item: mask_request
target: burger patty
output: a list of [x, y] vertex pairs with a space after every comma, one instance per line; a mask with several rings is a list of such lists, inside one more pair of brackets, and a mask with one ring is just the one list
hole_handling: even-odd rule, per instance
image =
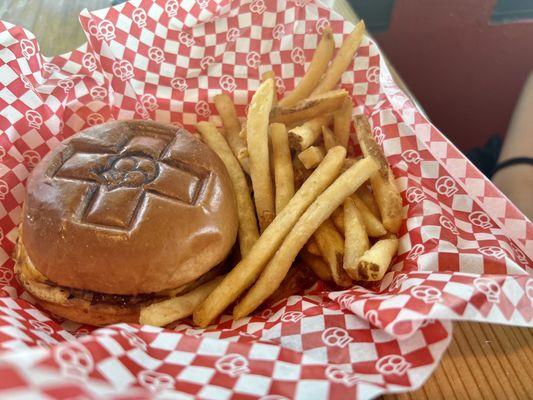
[[79, 298], [89, 301], [91, 305], [102, 304], [107, 304], [125, 307], [138, 305], [155, 299], [162, 300], [169, 296], [162, 296], [155, 293], [132, 295], [126, 295], [108, 294], [59, 286], [69, 292], [68, 299]]

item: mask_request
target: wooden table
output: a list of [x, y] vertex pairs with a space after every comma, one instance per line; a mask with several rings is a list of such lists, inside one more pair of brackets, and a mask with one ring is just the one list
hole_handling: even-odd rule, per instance
[[[394, 399], [522, 399], [533, 398], [533, 333], [532, 329], [464, 322], [454, 323], [454, 333], [452, 342], [435, 373], [419, 390], [404, 394], [383, 396], [387, 400]], [[29, 29], [37, 36], [43, 53], [50, 56], [71, 50], [84, 42], [85, 37], [79, 26], [78, 15], [83, 8], [98, 9], [109, 5], [111, 0], [0, 0], [0, 19], [20, 24]], [[354, 21], [356, 17], [343, 0], [335, 3], [334, 7], [348, 19]], [[410, 93], [397, 74], [392, 67], [394, 77], [405, 92]]]

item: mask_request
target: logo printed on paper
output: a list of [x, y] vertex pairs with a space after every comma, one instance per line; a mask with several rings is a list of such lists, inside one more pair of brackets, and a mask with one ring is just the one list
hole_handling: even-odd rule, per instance
[[121, 336], [122, 336], [127, 339], [129, 344], [134, 347], [138, 348], [144, 351], [148, 350], [147, 349], [147, 345], [146, 342], [134, 333], [130, 331], [125, 330], [121, 330], [120, 332]]
[[236, 89], [237, 85], [236, 85], [234, 77], [229, 75], [224, 75], [220, 77], [219, 82], [220, 87], [225, 91], [229, 92], [233, 92]]
[[107, 41], [111, 40], [115, 38], [115, 28], [113, 24], [109, 21], [107, 20], [102, 20], [98, 25], [98, 34], [97, 38], [106, 40]]
[[176, 0], [168, 0], [165, 4], [165, 10], [167, 14], [169, 17], [173, 17], [177, 15], [179, 7], [178, 1]]
[[374, 83], [379, 83], [380, 77], [380, 68], [377, 66], [371, 66], [366, 72], [366, 77], [369, 82]]
[[522, 264], [526, 264], [527, 262], [527, 258], [522, 250], [520, 250], [517, 246], [517, 245], [512, 242], [510, 243], [515, 255], [516, 259]]
[[285, 32], [285, 28], [283, 24], [277, 24], [273, 29], [273, 30], [272, 34], [274, 39], [279, 40], [284, 36]]
[[469, 214], [468, 218], [471, 223], [476, 226], [483, 228], [491, 228], [492, 224], [488, 215], [485, 213], [481, 211], [477, 211], [470, 214]]
[[235, 354], [231, 353], [233, 354], [228, 354], [218, 359], [215, 364], [215, 367], [217, 371], [223, 374], [229, 375], [231, 377], [236, 377], [246, 373], [250, 372], [248, 360], [243, 356], [239, 354]]
[[272, 310], [268, 308], [266, 309], [264, 309], [259, 316], [262, 318], [267, 319], [271, 317], [274, 314]]
[[439, 218], [439, 222], [441, 225], [443, 227], [448, 230], [455, 235], [458, 235], [459, 233], [457, 228], [453, 222], [447, 217], [443, 215], [442, 214]]
[[344, 385], [348, 387], [354, 386], [359, 380], [352, 371], [346, 371], [340, 367], [334, 365], [330, 365], [326, 368], [325, 373], [326, 377], [331, 381], [335, 383], [339, 383]]
[[407, 189], [406, 194], [406, 198], [409, 203], [415, 204], [419, 203], [425, 199], [426, 199], [426, 196], [422, 189], [418, 187], [411, 187]]
[[209, 105], [206, 101], [201, 100], [196, 103], [195, 108], [196, 113], [201, 116], [205, 118], [209, 117], [211, 113]]
[[31, 128], [38, 129], [42, 126], [43, 122], [43, 120], [41, 114], [35, 110], [27, 110], [25, 113], [25, 118]]
[[425, 248], [423, 244], [417, 243], [419, 244], [414, 245], [406, 257], [406, 259], [411, 260], [417, 260], [420, 255], [424, 252]]
[[55, 72], [60, 72], [60, 68], [56, 65], [52, 63], [46, 62], [44, 63], [43, 64], [43, 69], [47, 72], [51, 74]]
[[91, 88], [90, 93], [90, 94], [94, 101], [98, 100], [105, 100], [107, 96], [107, 89], [103, 87], [99, 86], [95, 86]]
[[143, 8], [137, 8], [133, 11], [132, 16], [132, 18], [134, 22], [137, 26], [138, 28], [142, 28], [146, 26], [147, 15]]
[[151, 94], [144, 94], [141, 98], [141, 102], [144, 107], [149, 111], [153, 111], [158, 108], [157, 101], [156, 97]]
[[279, 77], [276, 77], [275, 80], [275, 84], [277, 89], [277, 93], [280, 95], [282, 95], [284, 94], [286, 89], [283, 79]]
[[251, 68], [256, 68], [259, 66], [261, 59], [259, 53], [252, 51], [253, 52], [249, 52], [246, 56], [246, 64]]
[[8, 268], [0, 267], [0, 285], [9, 285], [12, 281], [14, 277], [14, 274], [12, 269]]
[[96, 59], [93, 53], [86, 53], [82, 58], [82, 65], [90, 72], [96, 71], [97, 65]]
[[125, 60], [120, 60], [122, 61], [115, 61], [112, 66], [113, 74], [123, 81], [130, 79], [134, 76], [133, 71], [133, 67], [131, 63], [129, 61]]
[[31, 90], [31, 91], [35, 91], [35, 89], [33, 85], [27, 77], [23, 75], [21, 75], [20, 78], [23, 83], [25, 88]]
[[297, 311], [291, 311], [283, 314], [282, 318], [281, 316], [281, 321], [284, 322], [295, 322], [293, 323], [300, 321], [304, 316], [305, 315], [301, 312]]
[[150, 47], [149, 50], [148, 55], [151, 60], [158, 64], [161, 64], [164, 60], [164, 52], [161, 48], [157, 47]]
[[385, 138], [385, 135], [382, 130], [381, 127], [375, 127], [373, 130], [373, 134], [375, 138], [377, 144], [381, 146], [382, 145]]
[[67, 93], [74, 87], [74, 83], [71, 79], [67, 78], [65, 79], [61, 79], [63, 80], [59, 81], [58, 86], [62, 88], [63, 89], [65, 93]]
[[89, 126], [92, 126], [101, 124], [105, 122], [104, 118], [101, 114], [97, 113], [92, 113], [88, 115], [86, 121]]
[[186, 90], [188, 86], [185, 78], [181, 77], [176, 77], [171, 80], [171, 87], [182, 92]]
[[328, 19], [322, 17], [318, 19], [315, 25], [316, 32], [321, 35], [323, 32], [325, 28], [330, 27], [330, 25]]
[[374, 309], [370, 309], [372, 310], [368, 310], [365, 314], [365, 319], [366, 319], [374, 326], [378, 328], [382, 328], [383, 326], [379, 318], [378, 311]]
[[199, 5], [201, 9], [206, 9], [208, 6], [210, 2], [210, 0], [197, 0], [197, 4]]
[[85, 381], [94, 368], [94, 361], [92, 356], [88, 350], [79, 342], [63, 342], [54, 348], [54, 358], [60, 369], [60, 373], [70, 378], [80, 379]]
[[151, 370], [144, 370], [139, 372], [137, 376], [139, 384], [153, 393], [159, 393], [170, 389], [174, 387], [175, 381], [173, 377], [167, 374]]
[[226, 34], [226, 40], [229, 42], [235, 42], [240, 35], [240, 32], [238, 28], [233, 27], [228, 30]]
[[447, 176], [442, 176], [437, 180], [435, 184], [435, 188], [438, 193], [443, 195], [447, 197], [452, 197], [458, 190], [456, 183], [451, 177]]
[[405, 150], [401, 155], [404, 160], [408, 163], [417, 164], [419, 164], [422, 159], [419, 154], [416, 150], [408, 149], [410, 150]]
[[481, 277], [475, 279], [473, 283], [477, 290], [484, 294], [489, 302], [494, 303], [499, 303], [500, 299], [501, 289], [497, 282], [495, 280], [488, 278]]
[[405, 360], [404, 356], [397, 355], [388, 355], [379, 359], [376, 364], [376, 370], [384, 375], [404, 375], [408, 369], [413, 365]]
[[502, 259], [506, 257], [506, 255], [505, 250], [499, 247], [495, 246], [486, 246], [476, 249], [482, 254], [486, 256], [493, 257], [498, 259]]
[[200, 66], [202, 70], [206, 70], [209, 66], [210, 65], [215, 62], [215, 61], [214, 57], [210, 56], [204, 56], [200, 62]]
[[195, 44], [195, 40], [193, 36], [189, 33], [184, 31], [181, 31], [178, 36], [178, 38], [179, 42], [187, 47], [190, 47]]
[[325, 330], [322, 335], [322, 340], [325, 345], [331, 347], [338, 347], [342, 348], [346, 347], [349, 343], [353, 341], [353, 338], [350, 337], [348, 332], [344, 329], [337, 327], [333, 327]]
[[9, 189], [8, 185], [5, 181], [1, 180], [0, 181], [0, 200], [6, 199], [5, 198], [8, 193], [9, 193]]
[[291, 52], [291, 60], [296, 64], [304, 65], [305, 61], [305, 57], [304, 50], [300, 47], [294, 47], [292, 51]]
[[33, 328], [49, 335], [52, 335], [54, 332], [53, 328], [48, 325], [45, 323], [38, 320], [32, 320], [29, 320], [30, 324]]
[[27, 163], [28, 167], [32, 169], [40, 162], [41, 158], [40, 154], [34, 150], [26, 150], [23, 154], [24, 161]]
[[351, 305], [356, 299], [355, 295], [349, 294], [343, 294], [337, 298], [336, 299], [341, 308], [349, 310]]
[[442, 291], [432, 286], [420, 285], [412, 288], [411, 291], [412, 296], [422, 301], [427, 304], [431, 304], [442, 301]]
[[259, 15], [264, 13], [265, 10], [266, 12], [266, 6], [264, 0], [253, 0], [250, 4], [249, 8], [252, 13], [259, 14]]
[[28, 60], [33, 56], [36, 54], [36, 50], [35, 46], [32, 41], [31, 41], [27, 39], [22, 39], [19, 43], [20, 48], [23, 56]]

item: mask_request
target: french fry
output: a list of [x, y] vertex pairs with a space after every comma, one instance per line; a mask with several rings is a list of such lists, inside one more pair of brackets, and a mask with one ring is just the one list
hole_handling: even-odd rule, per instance
[[342, 107], [337, 111], [333, 113], [333, 124], [335, 136], [336, 136], [339, 143], [346, 148], [348, 148], [351, 120], [352, 122], [352, 116], [353, 106], [352, 101], [348, 96], [344, 101]]
[[[378, 170], [378, 164], [371, 158], [365, 158], [338, 177], [307, 209], [296, 222], [254, 285], [234, 308], [233, 313], [234, 318], [238, 319], [247, 315], [254, 310], [267, 298], [273, 293], [280, 284], [298, 253], [316, 230], [331, 214], [335, 209], [341, 205], [345, 198], [349, 196], [373, 174]], [[340, 147], [340, 146], [330, 149], [330, 153]], [[313, 181], [311, 176], [308, 181]]]
[[[241, 126], [233, 103], [230, 97], [226, 94], [219, 94], [214, 97], [215, 106], [224, 126], [225, 134], [226, 139], [234, 155], [238, 157], [238, 155], [241, 149], [246, 147], [244, 141], [240, 138], [239, 133], [241, 130]], [[239, 158], [238, 158], [241, 165], [245, 171], [248, 171], [248, 166], [243, 164]], [[247, 165], [247, 161], [243, 163]]]
[[323, 31], [321, 40], [316, 48], [309, 66], [304, 76], [292, 92], [291, 92], [279, 102], [280, 106], [287, 107], [294, 105], [299, 101], [307, 98], [320, 82], [320, 79], [326, 70], [335, 50], [335, 45], [331, 29], [326, 27]]
[[321, 162], [324, 157], [324, 151], [321, 147], [317, 146], [310, 146], [305, 150], [299, 153], [297, 157], [302, 163], [306, 169], [311, 169], [317, 166]]
[[195, 324], [204, 328], [218, 316], [248, 288], [252, 285], [259, 276], [261, 272], [290, 230], [309, 206], [337, 177], [339, 173], [347, 151], [339, 145], [330, 150], [322, 162], [314, 171], [309, 179], [305, 181], [289, 202], [262, 234], [247, 256], [242, 259], [228, 274], [225, 278], [196, 310], [193, 315]]
[[282, 124], [276, 123], [270, 124], [270, 136], [272, 148], [275, 188], [275, 199], [276, 215], [280, 213], [293, 196], [295, 191], [294, 184], [294, 174], [286, 127]]
[[359, 260], [358, 271], [358, 276], [359, 280], [370, 281], [377, 281], [382, 279], [389, 267], [391, 261], [398, 249], [398, 240], [395, 236], [390, 238], [384, 239], [377, 241], [369, 250], [368, 249]]
[[323, 114], [330, 113], [341, 107], [348, 94], [344, 89], [336, 89], [316, 96], [305, 99], [289, 107], [283, 107], [279, 105], [272, 108], [270, 115], [271, 122], [278, 122], [288, 124], [309, 119]]
[[305, 247], [306, 250], [310, 253], [317, 256], [321, 256], [321, 254], [317, 244], [316, 243], [312, 236], [308, 241]]
[[299, 157], [294, 157], [292, 160], [293, 165], [295, 188], [299, 188], [309, 177], [311, 175], [312, 171], [305, 168], [305, 167], [302, 163], [298, 158]]
[[330, 219], [326, 219], [317, 229], [314, 233], [313, 236], [319, 248], [323, 258], [329, 266], [333, 280], [336, 284], [343, 287], [347, 287], [351, 285], [351, 280], [342, 267], [342, 263], [344, 251], [344, 241], [342, 237], [335, 228]]
[[247, 143], [247, 135], [246, 126], [243, 126], [241, 129], [240, 133], [239, 131], [239, 137], [245, 142], [243, 143]]
[[203, 140], [222, 160], [227, 170], [232, 182], [236, 200], [239, 225], [239, 243], [242, 256], [246, 256], [259, 237], [254, 207], [245, 175], [224, 137], [219, 133], [213, 124], [204, 121], [197, 124], [197, 128]]
[[380, 147], [376, 142], [372, 134], [368, 120], [363, 116], [359, 116], [355, 118], [355, 126], [360, 146], [365, 157], [371, 157], [375, 159], [379, 166], [379, 173], [375, 174], [370, 180], [374, 196], [379, 209], [383, 224], [388, 231], [395, 233], [399, 231], [402, 221], [402, 199], [396, 186], [394, 176], [390, 167]]
[[322, 129], [322, 135], [325, 149], [327, 150], [340, 144], [339, 142], [329, 127], [323, 124]]
[[273, 188], [270, 170], [269, 155], [269, 142], [268, 138], [269, 116], [272, 105], [272, 101], [274, 93], [274, 82], [271, 78], [262, 83], [254, 95], [249, 106], [247, 121], [247, 138], [250, 167], [250, 175], [253, 188], [255, 204], [261, 231], [264, 231], [273, 219], [275, 215], [275, 206]]
[[304, 123], [289, 130], [289, 142], [292, 149], [299, 151], [305, 150], [316, 142], [320, 135], [322, 127], [329, 124], [332, 118], [330, 113], [317, 117], [313, 118], [305, 122]]
[[379, 219], [381, 218], [378, 205], [377, 204], [373, 194], [371, 190], [368, 185], [362, 185], [356, 192], [357, 196], [361, 199], [374, 215]]
[[293, 295], [300, 294], [306, 289], [310, 287], [317, 281], [317, 277], [309, 267], [304, 262], [296, 261], [278, 288], [265, 302], [265, 306], [270, 306]]
[[[266, 81], [268, 79], [272, 79], [275, 83], [275, 74], [271, 69], [270, 71], [266, 71], [266, 72], [262, 74], [261, 79], [262, 81]], [[277, 105], [278, 103], [277, 91], [275, 89], [274, 93], [272, 105]]]
[[331, 218], [336, 228], [339, 232], [344, 233], [344, 216], [343, 207], [338, 207], [332, 214]]
[[183, 295], [159, 302], [150, 305], [141, 309], [140, 314], [139, 323], [156, 326], [165, 326], [173, 322], [187, 317], [193, 314], [194, 310], [223, 279], [223, 275], [216, 278], [202, 285]]
[[336, 87], [342, 75], [354, 58], [356, 52], [364, 36], [365, 30], [365, 25], [363, 21], [360, 21], [355, 27], [348, 37], [344, 40], [340, 48], [325, 73], [317, 87], [313, 90], [312, 95], [313, 96], [324, 93]]
[[343, 166], [343, 171], [345, 171], [355, 164], [356, 163], [362, 158], [359, 157], [348, 157], [350, 158], [346, 158], [346, 159]]
[[356, 195], [358, 194], [353, 194], [351, 197], [360, 213], [368, 236], [373, 237], [381, 237], [387, 234], [387, 230], [379, 219], [375, 216], [361, 199]]
[[361, 214], [360, 213], [351, 197], [350, 197], [345, 200], [343, 205], [344, 217], [344, 234], [345, 238], [344, 243], [344, 251], [343, 268], [352, 279], [359, 280], [358, 269], [359, 260], [370, 247], [370, 242], [363, 223]]
[[325, 263], [321, 256], [315, 255], [305, 250], [300, 252], [300, 256], [302, 260], [322, 281], [329, 282], [333, 282], [333, 280], [329, 266]]

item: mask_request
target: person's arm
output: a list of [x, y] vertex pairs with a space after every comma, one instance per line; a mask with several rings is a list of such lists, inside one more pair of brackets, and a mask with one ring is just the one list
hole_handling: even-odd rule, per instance
[[[521, 157], [533, 158], [533, 72], [526, 82], [514, 111], [504, 143], [499, 157], [498, 164], [514, 158]], [[530, 220], [533, 219], [533, 165], [525, 163], [518, 163], [520, 164], [511, 165], [499, 170], [493, 175], [492, 179], [494, 183]]]

